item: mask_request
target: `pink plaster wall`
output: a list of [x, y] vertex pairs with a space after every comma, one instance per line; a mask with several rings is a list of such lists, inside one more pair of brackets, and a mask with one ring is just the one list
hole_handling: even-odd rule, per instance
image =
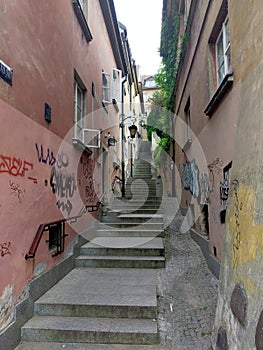
[[[93, 38], [91, 42], [87, 43], [74, 12], [71, 0], [50, 0], [38, 2], [31, 0], [0, 1], [0, 44], [1, 50], [0, 59], [13, 68], [13, 87], [0, 78], [0, 220], [1, 224], [0, 239], [0, 297], [7, 288], [13, 292], [12, 299], [13, 304], [19, 297], [24, 297], [28, 282], [36, 276], [36, 268], [41, 273], [51, 268], [68, 254], [69, 247], [73, 244], [76, 234], [88, 229], [96, 215], [85, 214], [75, 223], [67, 225], [67, 233], [65, 253], [57, 257], [52, 257], [44, 237], [39, 246], [35, 260], [25, 261], [25, 255], [30, 247], [39, 225], [45, 223], [78, 215], [84, 205], [97, 202], [102, 196], [102, 176], [103, 166], [101, 160], [102, 149], [94, 150], [92, 158], [86, 156], [72, 146], [72, 135], [74, 104], [73, 96], [75, 68], [87, 89], [87, 126], [91, 127], [91, 93], [92, 81], [95, 85], [97, 94], [101, 99], [102, 91], [102, 70], [110, 73], [116, 65], [110, 42], [98, 0], [89, 2], [88, 22]], [[107, 115], [104, 110], [97, 111], [94, 120], [94, 127], [102, 130], [109, 129], [118, 139], [119, 127], [118, 114], [112, 107]], [[108, 149], [108, 187], [109, 189], [113, 161], [119, 154], [119, 142], [115, 150]], [[49, 102], [52, 109], [52, 122], [48, 125], [44, 120], [44, 103]], [[58, 183], [54, 194], [49, 183], [55, 171], [52, 182], [61, 180], [60, 189]], [[107, 141], [102, 132], [102, 143], [107, 149]], [[99, 104], [95, 101], [94, 108], [98, 108]]]

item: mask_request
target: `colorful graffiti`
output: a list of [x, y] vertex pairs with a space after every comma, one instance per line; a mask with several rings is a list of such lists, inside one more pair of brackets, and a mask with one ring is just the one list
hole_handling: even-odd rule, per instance
[[[27, 173], [28, 172], [32, 170], [33, 170], [33, 164], [25, 160], [21, 160], [20, 158], [10, 156], [6, 156], [1, 154], [0, 157], [0, 173], [6, 173], [12, 176], [16, 177], [20, 176], [21, 177], [25, 177]], [[35, 183], [39, 182], [36, 178], [28, 176], [27, 178]]]
[[0, 253], [1, 257], [5, 257], [7, 255], [11, 255], [10, 249], [11, 243], [12, 242], [7, 242], [0, 244]]
[[14, 182], [10, 181], [9, 180], [9, 184], [11, 191], [11, 195], [13, 195], [17, 197], [19, 202], [20, 203], [21, 203], [24, 197], [26, 191], [21, 189], [19, 184], [15, 184]]
[[185, 189], [190, 191], [195, 198], [198, 198], [200, 193], [199, 180], [199, 170], [195, 162], [195, 160], [191, 161], [193, 162], [186, 162], [183, 169], [182, 176], [184, 187]]

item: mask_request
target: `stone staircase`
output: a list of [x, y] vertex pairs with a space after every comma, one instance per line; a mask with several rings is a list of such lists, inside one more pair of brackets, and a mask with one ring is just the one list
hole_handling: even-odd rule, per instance
[[162, 240], [163, 232], [163, 215], [160, 205], [160, 198], [156, 197], [155, 184], [151, 174], [151, 165], [149, 161], [149, 150], [141, 153], [142, 157], [135, 163], [134, 178], [127, 180], [126, 198], [122, 199], [116, 198], [108, 209], [107, 214], [98, 225], [95, 238], [81, 247], [80, 253], [75, 262], [75, 268], [37, 301], [34, 306], [34, 316], [22, 327], [21, 334], [22, 341], [16, 350], [35, 349], [54, 349], [133, 350], [152, 350], [157, 349], [158, 340], [156, 278], [155, 268], [165, 267], [164, 248]]

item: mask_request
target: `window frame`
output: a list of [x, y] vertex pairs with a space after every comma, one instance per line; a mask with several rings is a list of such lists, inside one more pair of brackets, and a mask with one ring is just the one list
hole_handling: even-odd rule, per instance
[[[74, 86], [74, 139], [76, 139], [82, 141], [82, 135], [84, 127], [85, 106], [86, 100], [86, 94], [87, 90], [85, 86], [77, 75], [75, 73]], [[79, 96], [78, 92], [80, 92], [80, 98], [79, 100]], [[79, 110], [80, 112], [80, 120], [79, 117]], [[77, 129], [79, 128], [80, 130]]]
[[[117, 102], [121, 102], [121, 83], [122, 71], [116, 68], [113, 68], [112, 71], [111, 89], [111, 100], [116, 100]], [[114, 78], [115, 74], [117, 75], [117, 79]]]
[[[215, 50], [216, 70], [217, 86], [220, 86], [226, 75], [230, 73], [231, 71], [231, 56], [230, 45], [230, 41], [229, 39], [227, 43], [227, 38], [229, 38], [229, 20], [228, 16], [227, 16], [222, 24], [222, 26], [215, 43]], [[222, 39], [222, 55], [220, 58], [221, 60], [219, 61], [219, 43]], [[220, 73], [220, 71], [223, 67], [223, 73]]]
[[[102, 74], [102, 102], [107, 104], [111, 103], [111, 76], [110, 74], [103, 71]], [[104, 78], [107, 83], [105, 86], [104, 82]]]

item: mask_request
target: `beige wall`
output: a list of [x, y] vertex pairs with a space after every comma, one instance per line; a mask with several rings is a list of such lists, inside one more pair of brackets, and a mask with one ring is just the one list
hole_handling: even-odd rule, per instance
[[[234, 152], [231, 185], [230, 203], [228, 213], [224, 256], [222, 263], [216, 323], [216, 330], [224, 330], [230, 349], [259, 349], [263, 348], [262, 325], [258, 322], [262, 311], [263, 284], [262, 279], [263, 244], [262, 225], [263, 221], [262, 208], [263, 199], [262, 192], [262, 151], [263, 147], [261, 134], [263, 130], [262, 113], [262, 93], [263, 89], [262, 80], [263, 55], [262, 34], [262, 26], [263, 4], [260, 0], [250, 1], [230, 1], [229, 6], [233, 58], [232, 62], [238, 89], [239, 100], [237, 138]], [[233, 301], [239, 305], [240, 310], [246, 309], [242, 320], [237, 316], [236, 309], [233, 305]], [[238, 284], [242, 292], [235, 294], [234, 289]]]

